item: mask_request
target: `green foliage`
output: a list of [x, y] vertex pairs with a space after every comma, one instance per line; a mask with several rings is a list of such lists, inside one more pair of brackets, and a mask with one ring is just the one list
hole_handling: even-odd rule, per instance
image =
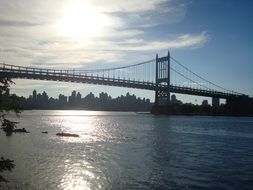
[[5, 115], [11, 111], [16, 112], [14, 113], [19, 114], [20, 112], [21, 107], [19, 101], [19, 97], [18, 97], [14, 94], [10, 95], [9, 92], [9, 88], [11, 84], [14, 84], [14, 82], [10, 79], [6, 77], [0, 77], [0, 116], [1, 118], [5, 116]]
[[14, 160], [6, 159], [3, 158], [5, 157], [1, 157], [0, 160], [0, 172], [7, 170], [10, 171], [15, 167]]
[[[6, 159], [3, 157], [1, 157], [0, 160], [0, 172], [2, 172], [6, 170], [10, 171], [15, 167], [14, 160]], [[7, 182], [7, 180], [3, 177], [0, 175], [0, 182]], [[1, 185], [0, 188], [1, 190]]]
[[0, 77], [0, 120], [3, 131], [7, 133], [6, 134], [7, 136], [11, 135], [13, 131], [16, 127], [17, 122], [14, 122], [7, 119], [5, 117], [8, 113], [13, 112], [18, 116], [20, 112], [21, 108], [19, 101], [19, 98], [15, 95], [12, 94], [11, 96], [9, 93], [9, 88], [12, 83], [13, 85], [13, 81], [7, 77]]
[[6, 134], [6, 136], [10, 136], [16, 127], [16, 124], [19, 122], [14, 122], [4, 118], [2, 124], [2, 128], [3, 130]]
[[[11, 135], [13, 131], [16, 126], [17, 122], [14, 122], [9, 120], [5, 118], [8, 113], [13, 112], [18, 116], [20, 112], [21, 108], [19, 102], [19, 98], [15, 95], [10, 95], [9, 92], [9, 88], [12, 83], [13, 85], [13, 81], [10, 78], [6, 77], [0, 77], [0, 122], [2, 126], [3, 131], [6, 132], [7, 136]], [[1, 156], [0, 163], [0, 172], [7, 170], [10, 171], [15, 167], [14, 161], [9, 159], [5, 159]], [[0, 174], [0, 181], [7, 182]]]

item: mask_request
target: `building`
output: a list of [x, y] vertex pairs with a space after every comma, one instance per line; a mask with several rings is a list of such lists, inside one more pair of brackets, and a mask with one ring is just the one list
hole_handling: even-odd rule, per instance
[[43, 103], [47, 103], [49, 98], [46, 92], [44, 90], [42, 94], [42, 99]]
[[171, 95], [171, 104], [176, 104], [177, 102], [176, 95], [172, 94], [174, 95]]
[[220, 101], [220, 99], [218, 98], [213, 97], [212, 100], [212, 106], [215, 107], [219, 107]]
[[207, 106], [208, 104], [208, 100], [203, 100], [202, 102], [202, 106]]
[[32, 97], [33, 101], [36, 101], [37, 99], [37, 94], [36, 90], [33, 90], [33, 96]]
[[67, 105], [67, 96], [62, 95], [61, 93], [59, 96], [59, 104], [62, 105]]
[[79, 91], [76, 96], [76, 101], [74, 102], [78, 105], [82, 104], [81, 103], [81, 95]]

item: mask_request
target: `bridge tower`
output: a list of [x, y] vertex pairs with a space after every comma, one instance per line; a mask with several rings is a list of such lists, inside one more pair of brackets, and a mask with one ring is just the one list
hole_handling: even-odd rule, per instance
[[157, 53], [156, 56], [156, 84], [157, 88], [160, 84], [164, 85], [167, 85], [167, 90], [158, 90], [158, 88], [155, 92], [155, 105], [169, 105], [170, 103], [170, 53], [168, 50], [168, 56], [163, 57], [159, 58]]

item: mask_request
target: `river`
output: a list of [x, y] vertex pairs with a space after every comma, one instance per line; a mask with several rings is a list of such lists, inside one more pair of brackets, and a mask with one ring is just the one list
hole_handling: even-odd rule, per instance
[[[21, 128], [25, 127], [31, 133], [25, 134], [14, 134], [8, 137], [0, 130], [0, 155], [14, 160], [16, 165], [12, 172], [5, 172], [1, 174], [10, 181], [6, 185], [11, 189], [33, 190], [56, 189], [68, 190], [95, 189], [175, 189], [253, 189], [253, 118], [196, 116], [155, 116], [148, 114], [127, 113], [119, 112], [77, 111], [68, 110], [60, 111], [23, 111], [20, 118], [11, 117], [20, 122], [17, 127]], [[60, 137], [55, 135], [59, 132], [66, 132], [79, 134], [80, 138], [70, 137]], [[49, 134], [42, 134], [45, 130]]]

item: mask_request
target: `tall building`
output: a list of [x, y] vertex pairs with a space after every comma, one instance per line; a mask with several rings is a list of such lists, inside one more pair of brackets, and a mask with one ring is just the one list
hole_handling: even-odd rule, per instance
[[172, 94], [174, 95], [171, 95], [171, 104], [176, 104], [177, 102], [176, 95]]
[[43, 103], [47, 103], [48, 102], [48, 98], [49, 98], [46, 92], [44, 90], [42, 94], [42, 99]]
[[76, 91], [74, 91], [76, 90], [72, 91], [72, 95], [71, 95], [75, 100], [76, 96]]
[[76, 98], [76, 102], [74, 102], [78, 105], [80, 105], [81, 101], [81, 96], [80, 92], [78, 92]]
[[33, 96], [32, 97], [35, 102], [37, 98], [37, 94], [36, 90], [33, 90]]
[[220, 102], [219, 98], [217, 98], [213, 97], [212, 100], [212, 106], [215, 107], [219, 107]]
[[108, 94], [103, 92], [102, 91], [99, 95], [99, 99], [103, 101], [107, 101], [108, 99]]
[[36, 98], [37, 103], [41, 103], [42, 101], [42, 95], [39, 93], [37, 96], [37, 100]]
[[65, 96], [61, 94], [59, 96], [59, 100], [58, 100], [60, 105], [66, 105], [67, 103], [67, 96]]
[[72, 92], [71, 96], [69, 96], [69, 102], [68, 100], [69, 105], [74, 105], [76, 101], [76, 91], [75, 90], [73, 91]]
[[202, 106], [207, 106], [208, 104], [208, 100], [203, 100], [202, 102]]

